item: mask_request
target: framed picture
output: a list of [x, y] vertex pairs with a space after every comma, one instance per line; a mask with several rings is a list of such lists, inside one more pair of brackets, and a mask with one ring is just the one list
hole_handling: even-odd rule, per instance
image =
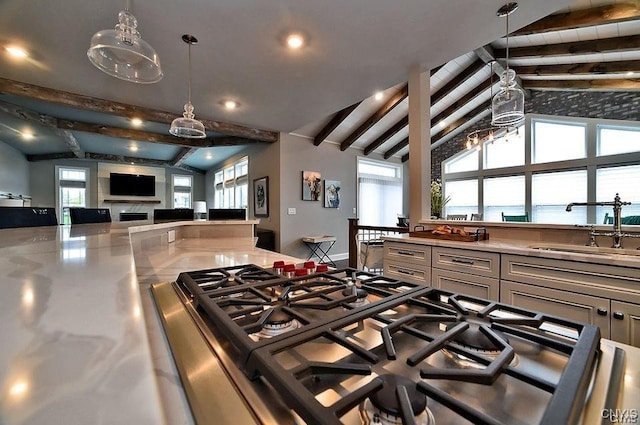
[[320, 199], [321, 192], [322, 188], [321, 186], [322, 184], [321, 175], [319, 172], [309, 171], [303, 171], [302, 182], [302, 200], [317, 201]]
[[268, 176], [260, 178], [253, 181], [254, 195], [254, 217], [268, 217], [269, 213], [268, 184]]
[[340, 181], [330, 180], [324, 180], [324, 207], [329, 208], [339, 208], [340, 204], [340, 191], [341, 185]]

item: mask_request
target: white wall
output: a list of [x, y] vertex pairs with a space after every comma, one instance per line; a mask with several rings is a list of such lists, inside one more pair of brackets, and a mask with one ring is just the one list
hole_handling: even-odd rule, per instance
[[31, 196], [29, 185], [30, 181], [29, 174], [29, 164], [24, 155], [20, 152], [7, 144], [0, 142], [0, 193], [11, 193], [15, 195]]

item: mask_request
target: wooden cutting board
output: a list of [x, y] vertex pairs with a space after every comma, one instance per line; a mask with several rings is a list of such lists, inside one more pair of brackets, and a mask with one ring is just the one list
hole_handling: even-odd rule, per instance
[[421, 230], [417, 231], [415, 230], [408, 233], [412, 237], [431, 238], [429, 239], [450, 240], [455, 241], [470, 242], [487, 240], [489, 239], [489, 235], [484, 228], [474, 233], [464, 236], [457, 234], [434, 234], [429, 230]]

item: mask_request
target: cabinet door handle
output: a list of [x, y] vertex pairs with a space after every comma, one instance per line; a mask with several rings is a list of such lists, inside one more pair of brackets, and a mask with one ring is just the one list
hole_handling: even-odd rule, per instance
[[401, 255], [406, 255], [413, 256], [416, 255], [412, 252], [408, 251], [398, 251], [398, 254]]
[[606, 316], [608, 313], [609, 312], [605, 309], [601, 308], [597, 308], [597, 314], [601, 316]]
[[613, 315], [614, 319], [621, 320], [625, 319], [624, 318], [624, 313], [620, 312], [614, 312]]
[[416, 274], [415, 273], [411, 271], [402, 269], [401, 269], [396, 270], [400, 273], [412, 276]]
[[454, 258], [452, 258], [451, 262], [454, 263], [456, 263], [468, 265], [473, 265], [474, 263], [474, 261], [473, 260]]

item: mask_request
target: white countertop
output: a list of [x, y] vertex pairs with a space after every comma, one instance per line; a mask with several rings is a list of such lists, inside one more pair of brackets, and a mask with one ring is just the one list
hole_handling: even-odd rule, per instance
[[[119, 424], [189, 424], [193, 423], [149, 290], [151, 283], [174, 280], [179, 272], [219, 266], [251, 263], [267, 267], [277, 260], [297, 263], [302, 260], [255, 248], [252, 239], [179, 239], [172, 243], [149, 244], [132, 254], [128, 223], [113, 223], [0, 230], [0, 274], [3, 293], [0, 299], [0, 383], [0, 424]], [[453, 246], [457, 243], [437, 241], [437, 245]], [[153, 225], [135, 231], [158, 230]], [[487, 246], [474, 243], [478, 250]]]

